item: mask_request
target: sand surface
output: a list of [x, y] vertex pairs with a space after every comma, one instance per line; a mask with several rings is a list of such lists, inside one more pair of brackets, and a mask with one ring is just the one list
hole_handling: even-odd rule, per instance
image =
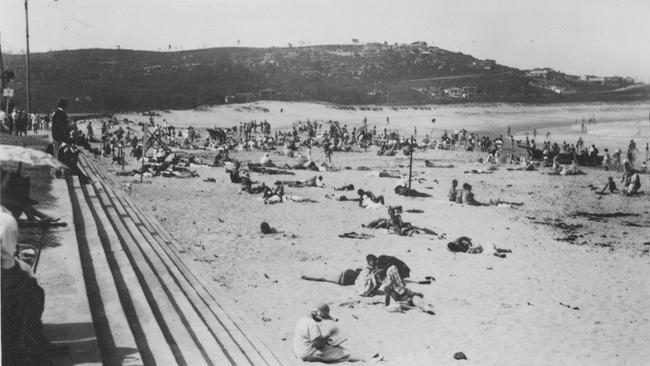
[[[186, 258], [200, 274], [228, 292], [254, 321], [263, 324], [289, 350], [297, 317], [307, 314], [314, 303], [329, 302], [338, 327], [348, 341], [344, 345], [357, 354], [383, 353], [386, 365], [437, 365], [457, 364], [452, 355], [462, 350], [473, 365], [646, 365], [650, 358], [650, 194], [630, 199], [619, 195], [596, 195], [589, 185], [602, 188], [607, 176], [619, 174], [601, 168], [584, 168], [586, 176], [550, 176], [543, 171], [508, 171], [511, 165], [501, 165], [491, 174], [464, 174], [469, 169], [486, 169], [487, 165], [476, 162], [483, 155], [458, 151], [417, 151], [414, 156], [413, 177], [421, 178], [413, 187], [433, 195], [431, 198], [401, 198], [392, 192], [396, 179], [378, 177], [373, 172], [386, 170], [398, 173], [408, 173], [408, 158], [402, 154], [392, 157], [377, 156], [374, 147], [367, 152], [334, 153], [333, 160], [340, 172], [323, 172], [326, 188], [286, 188], [286, 193], [318, 200], [317, 203], [286, 203], [265, 206], [260, 197], [241, 192], [239, 186], [231, 184], [223, 168], [195, 166], [200, 178], [147, 178], [145, 184], [136, 183], [132, 177], [120, 177], [123, 187], [140, 206], [151, 211], [186, 249]], [[382, 129], [390, 109], [390, 127], [409, 132], [416, 125], [420, 132], [430, 128], [432, 115], [437, 118], [433, 135], [444, 129], [464, 128], [502, 134], [509, 124], [519, 137], [536, 129], [542, 134], [549, 130], [552, 140], [573, 142], [581, 135], [574, 121], [594, 117], [600, 122], [590, 126], [584, 141], [613, 149], [618, 145], [625, 151], [629, 139], [635, 138], [643, 156], [645, 144], [649, 141], [648, 104], [615, 105], [512, 106], [512, 105], [439, 107], [431, 110], [393, 110], [385, 106], [383, 111], [342, 111], [323, 104], [264, 102], [253, 105], [267, 108], [270, 112], [249, 111], [233, 105], [210, 108], [208, 111], [173, 111], [162, 115], [173, 125], [230, 126], [240, 121], [267, 119], [274, 128], [289, 126], [299, 119], [333, 119], [357, 125], [365, 115]], [[437, 280], [429, 285], [408, 285], [433, 304], [437, 315], [433, 316], [414, 311], [389, 314], [381, 303], [383, 297], [359, 298], [353, 288], [299, 279], [302, 274], [337, 274], [346, 269], [364, 266], [366, 253], [395, 255], [412, 267], [412, 278], [432, 276]], [[381, 230], [360, 227], [374, 219], [387, 216], [386, 209], [363, 210], [355, 202], [340, 202], [324, 197], [334, 192], [332, 187], [353, 184], [385, 196], [388, 204], [423, 210], [424, 213], [403, 213], [403, 219], [441, 234], [400, 237]], [[487, 202], [490, 199], [524, 202], [523, 207], [473, 207], [447, 202], [446, 195], [453, 178], [472, 184], [477, 200]], [[513, 250], [505, 259], [484, 255], [454, 254], [446, 250], [446, 242], [464, 234], [480, 244], [495, 243], [497, 246]], [[276, 179], [305, 179], [316, 173], [297, 171], [295, 176], [252, 175], [254, 180], [272, 184]], [[285, 232], [265, 237], [258, 232], [262, 220]], [[368, 240], [339, 238], [339, 234], [354, 231], [375, 236]], [[235, 152], [235, 159], [257, 161], [262, 152]], [[627, 215], [593, 221], [578, 212]], [[455, 165], [455, 168], [425, 168], [424, 159]], [[642, 190], [650, 191], [650, 175], [642, 175]], [[291, 161], [282, 155], [271, 154], [276, 162]], [[103, 159], [111, 172], [120, 169]], [[216, 184], [202, 181], [211, 176]], [[119, 117], [144, 118], [133, 114]], [[314, 158], [322, 158], [314, 148]]]

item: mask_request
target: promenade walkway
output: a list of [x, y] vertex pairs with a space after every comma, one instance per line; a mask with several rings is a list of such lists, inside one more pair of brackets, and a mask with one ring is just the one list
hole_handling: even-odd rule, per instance
[[[80, 157], [80, 169], [91, 179], [84, 183], [77, 177], [68, 178], [68, 187], [79, 258], [76, 266], [83, 275], [88, 305], [95, 329], [86, 329], [89, 350], [99, 349], [102, 365], [261, 365], [276, 366], [297, 364], [286, 344], [277, 345], [276, 340], [258, 325], [247, 320], [234, 303], [222, 290], [203, 281], [183, 260], [178, 244], [152, 215], [136, 206], [106, 171], [90, 154], [83, 152]], [[100, 362], [90, 356], [86, 361], [93, 364]], [[67, 310], [63, 308], [59, 312], [64, 314]], [[65, 302], [57, 305], [65, 308]]]

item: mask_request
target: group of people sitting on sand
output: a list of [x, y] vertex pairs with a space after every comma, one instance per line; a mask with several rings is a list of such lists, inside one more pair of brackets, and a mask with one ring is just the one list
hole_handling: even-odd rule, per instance
[[453, 178], [451, 187], [448, 193], [448, 197], [449, 201], [461, 204], [464, 204], [472, 206], [495, 206], [506, 207], [521, 206], [524, 204], [520, 202], [514, 202], [504, 201], [500, 199], [490, 199], [488, 203], [483, 203], [476, 200], [472, 191], [472, 186], [468, 183], [463, 183], [462, 188], [458, 189], [458, 181]]

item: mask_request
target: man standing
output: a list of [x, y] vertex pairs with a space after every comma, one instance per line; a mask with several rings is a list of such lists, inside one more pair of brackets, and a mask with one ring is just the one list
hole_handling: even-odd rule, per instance
[[68, 117], [65, 111], [68, 102], [64, 99], [59, 99], [57, 102], [57, 109], [54, 113], [52, 117], [52, 127], [51, 127], [53, 143], [53, 154], [58, 160], [59, 156], [59, 151], [61, 147], [63, 140], [67, 138], [69, 133], [68, 130]]

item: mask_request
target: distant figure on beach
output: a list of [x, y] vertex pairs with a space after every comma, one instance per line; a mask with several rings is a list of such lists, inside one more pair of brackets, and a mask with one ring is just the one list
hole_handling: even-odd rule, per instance
[[611, 192], [609, 193], [614, 193], [618, 191], [618, 190], [614, 181], [613, 177], [609, 176], [606, 184], [602, 189], [600, 192], [601, 194], [608, 190]]
[[624, 189], [623, 192], [626, 196], [630, 196], [634, 195], [638, 193], [641, 186], [640, 177], [638, 173], [635, 170], [631, 169], [624, 173], [622, 181]]
[[341, 342], [332, 344], [331, 337], [337, 334], [338, 330], [335, 326], [328, 326], [327, 321], [333, 320], [330, 314], [330, 309], [327, 304], [323, 303], [316, 306], [308, 316], [298, 319], [294, 332], [293, 345], [293, 351], [297, 358], [303, 361], [312, 362], [337, 363], [338, 362], [355, 362], [359, 361], [376, 362], [383, 360], [383, 356], [376, 354], [366, 358], [352, 355], [344, 348], [340, 346]]
[[448, 193], [448, 197], [449, 201], [454, 202], [456, 202], [458, 193], [458, 181], [455, 179], [452, 180], [452, 185]]

